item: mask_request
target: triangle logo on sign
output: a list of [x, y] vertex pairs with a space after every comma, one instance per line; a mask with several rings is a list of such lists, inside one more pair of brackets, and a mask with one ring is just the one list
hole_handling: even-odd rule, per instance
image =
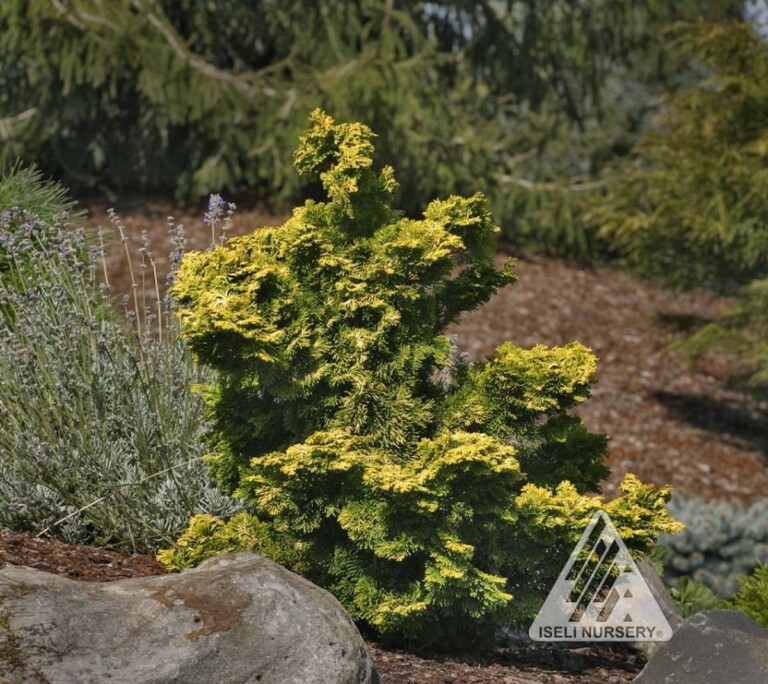
[[671, 638], [672, 630], [642, 574], [608, 515], [603, 511], [597, 511], [591, 519], [551, 590], [529, 630], [530, 637], [537, 641], [665, 641]]

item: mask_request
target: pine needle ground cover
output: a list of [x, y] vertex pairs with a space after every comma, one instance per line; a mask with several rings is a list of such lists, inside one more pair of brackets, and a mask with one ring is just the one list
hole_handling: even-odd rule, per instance
[[194, 517], [176, 545], [158, 556], [170, 570], [188, 568], [221, 551], [244, 550], [261, 552], [332, 591], [364, 628], [391, 642], [461, 647], [493, 636], [497, 628], [531, 619], [594, 510], [607, 509], [628, 544], [637, 552], [647, 551], [659, 534], [680, 529], [667, 513], [668, 489], [645, 485], [629, 474], [623, 484], [624, 496], [607, 503], [594, 494], [605, 474], [606, 437], [590, 433], [568, 410], [588, 398], [596, 367], [595, 355], [581, 344], [524, 349], [503, 343], [487, 361], [468, 364], [443, 333], [446, 326], [516, 279], [510, 262], [498, 270], [493, 263], [497, 229], [481, 194], [431, 202], [420, 220], [408, 219], [391, 207], [396, 184], [392, 168], [373, 169], [373, 132], [362, 124], [336, 124], [330, 116], [315, 110], [294, 158], [299, 173], [319, 177], [329, 201], [306, 201], [282, 227], [260, 229], [206, 253], [190, 252], [183, 258], [174, 287], [184, 337], [200, 362], [216, 371], [216, 382], [202, 388], [211, 425], [208, 435], [211, 471], [223, 489], [243, 501], [246, 510], [227, 520], [205, 515]]

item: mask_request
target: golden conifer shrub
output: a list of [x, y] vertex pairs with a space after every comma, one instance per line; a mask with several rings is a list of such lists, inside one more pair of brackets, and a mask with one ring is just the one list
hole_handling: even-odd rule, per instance
[[510, 261], [498, 270], [493, 261], [497, 232], [482, 195], [432, 201], [418, 221], [393, 210], [394, 170], [373, 168], [373, 133], [361, 123], [341, 124], [316, 110], [294, 156], [298, 172], [318, 175], [329, 201], [306, 201], [282, 227], [260, 229], [210, 252], [186, 254], [174, 287], [185, 337], [199, 360], [218, 371], [218, 382], [204, 390], [212, 427], [209, 435], [212, 471], [225, 489], [246, 502], [250, 510], [226, 521], [207, 516], [194, 517], [175, 547], [159, 554], [165, 566], [179, 571], [224, 550], [254, 550], [271, 557], [333, 592], [363, 627], [392, 642], [460, 647], [494, 635], [496, 628], [532, 618], [594, 510], [606, 507], [634, 550], [647, 550], [659, 533], [678, 529], [665, 508], [670, 493], [627, 477], [624, 496], [606, 505], [594, 493], [605, 474], [606, 437], [589, 432], [568, 410], [587, 399], [597, 365], [593, 353], [581, 344], [526, 350], [504, 343], [489, 360], [470, 364], [457, 355], [443, 330], [463, 312], [474, 309], [515, 278]]

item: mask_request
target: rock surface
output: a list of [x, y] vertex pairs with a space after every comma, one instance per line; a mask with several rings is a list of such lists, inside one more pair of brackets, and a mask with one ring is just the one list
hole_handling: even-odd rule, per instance
[[[663, 581], [656, 571], [651, 560], [646, 556], [637, 562], [638, 568], [668, 622], [674, 635], [684, 622], [684, 621], [676, 606]], [[654, 642], [638, 642], [633, 645], [649, 659], [667, 642]]]
[[379, 681], [369, 653], [357, 629], [338, 601], [325, 591], [267, 559], [251, 554], [226, 554], [181, 574], [121, 580], [104, 584], [79, 582], [36, 570], [9, 565], [0, 569], [0, 681], [4, 684], [70, 684], [90, 682], [110, 682], [114, 684], [235, 684], [291, 684], [296, 683], [375, 684]]
[[745, 615], [736, 611], [714, 610], [697, 613], [684, 622], [670, 641], [663, 645], [634, 680], [634, 684], [765, 684], [768, 680], [768, 631]]

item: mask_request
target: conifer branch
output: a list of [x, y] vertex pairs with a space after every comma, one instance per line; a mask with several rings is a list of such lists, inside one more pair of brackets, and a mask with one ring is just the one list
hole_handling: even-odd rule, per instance
[[8, 117], [0, 118], [0, 137], [4, 140], [9, 140], [13, 134], [13, 128], [18, 124], [34, 117], [38, 110], [37, 107], [32, 107], [23, 111], [16, 115]]
[[159, 32], [177, 57], [192, 68], [209, 78], [231, 85], [249, 98], [253, 98], [260, 95], [272, 98], [278, 96], [278, 91], [271, 86], [263, 85], [259, 88], [252, 86], [241, 76], [237, 76], [216, 67], [187, 49], [178, 35], [168, 23], [162, 20], [158, 15], [147, 8], [142, 0], [133, 0], [132, 4]]

